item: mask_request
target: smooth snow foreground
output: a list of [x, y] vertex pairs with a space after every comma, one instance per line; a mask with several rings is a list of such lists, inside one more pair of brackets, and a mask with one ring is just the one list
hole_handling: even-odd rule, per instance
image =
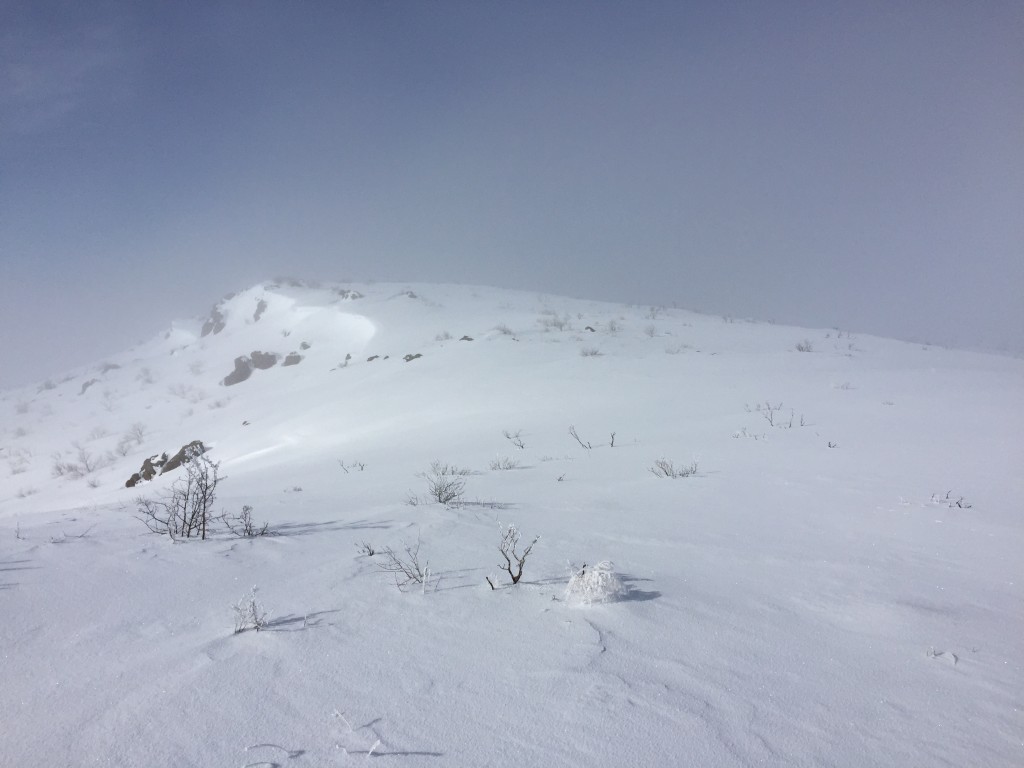
[[[174, 325], [166, 335], [86, 369], [0, 397], [0, 764], [6, 766], [317, 766], [373, 763], [407, 766], [1024, 766], [1024, 472], [1024, 361], [846, 334], [735, 321], [672, 309], [627, 307], [483, 288], [444, 286], [262, 284], [223, 300], [209, 318]], [[154, 535], [135, 517], [137, 497], [157, 498], [183, 476], [180, 469], [128, 490], [123, 484], [146, 458], [175, 450], [201, 439], [222, 473], [215, 509], [237, 515], [245, 504], [272, 535], [238, 539], [219, 526], [207, 541]], [[428, 580], [401, 591], [379, 565], [416, 544]], [[463, 495], [447, 506], [428, 500], [428, 476], [435, 461], [458, 473]], [[539, 536], [513, 587], [497, 546], [511, 523], [521, 533], [518, 552]], [[253, 586], [264, 629], [235, 633], [236, 604], [249, 610]], [[220, 383], [240, 366], [250, 375], [229, 387]]]

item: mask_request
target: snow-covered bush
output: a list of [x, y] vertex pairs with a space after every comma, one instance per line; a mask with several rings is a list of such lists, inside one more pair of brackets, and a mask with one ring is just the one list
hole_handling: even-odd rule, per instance
[[240, 599], [236, 605], [232, 606], [235, 616], [235, 635], [250, 629], [258, 631], [266, 626], [268, 614], [264, 607], [257, 599], [256, 594], [258, 589], [254, 584], [249, 594]]
[[628, 588], [617, 574], [613, 571], [613, 564], [609, 561], [602, 561], [593, 566], [584, 565], [579, 569], [573, 572], [566, 589], [565, 596], [567, 601], [582, 604], [589, 604], [601, 602], [612, 602], [620, 599], [627, 594]]

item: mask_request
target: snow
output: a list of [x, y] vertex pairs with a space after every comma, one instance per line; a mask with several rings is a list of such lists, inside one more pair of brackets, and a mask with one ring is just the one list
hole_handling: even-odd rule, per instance
[[[264, 283], [220, 302], [225, 329], [201, 337], [202, 320], [176, 322], [166, 335], [61, 380], [0, 394], [0, 765], [339, 766], [382, 760], [405, 766], [747, 766], [1024, 765], [1023, 451], [1024, 361], [860, 336], [478, 287], [443, 285], [306, 285]], [[171, 542], [135, 520], [134, 498], [168, 489], [178, 472], [129, 490], [123, 484], [147, 456], [176, 450], [198, 438], [222, 467], [217, 506], [236, 513], [246, 504], [275, 536]], [[361, 546], [399, 551], [418, 540], [432, 575], [427, 589], [400, 591]], [[427, 504], [425, 474], [434, 460], [469, 469], [462, 506]], [[500, 526], [513, 524], [534, 547], [516, 586], [499, 567]], [[298, 365], [256, 370], [246, 382], [222, 386], [235, 358], [256, 351], [303, 354]], [[579, 599], [566, 589], [583, 564], [602, 564], [606, 599]], [[268, 613], [264, 630], [235, 633], [235, 610], [253, 588]], [[83, 477], [52, 477], [54, 455], [75, 463], [75, 442], [105, 465]], [[650, 471], [660, 458], [699, 468], [691, 477], [661, 478]], [[136, 422], [145, 425], [142, 443], [116, 448]], [[523, 450], [505, 438], [521, 430]]]

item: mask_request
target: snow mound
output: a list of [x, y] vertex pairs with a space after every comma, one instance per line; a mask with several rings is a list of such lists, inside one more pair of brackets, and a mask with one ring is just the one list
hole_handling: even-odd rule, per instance
[[566, 601], [583, 605], [605, 602], [614, 602], [623, 598], [628, 592], [628, 587], [614, 571], [613, 564], [609, 561], [602, 561], [593, 566], [585, 565], [573, 574], [568, 583], [565, 594]]

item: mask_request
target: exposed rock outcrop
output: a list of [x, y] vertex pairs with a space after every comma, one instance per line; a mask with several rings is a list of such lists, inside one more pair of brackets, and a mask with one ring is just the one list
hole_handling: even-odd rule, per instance
[[201, 330], [201, 338], [211, 334], [219, 334], [226, 326], [225, 318], [216, 305], [204, 323]]
[[240, 356], [235, 359], [234, 363], [235, 369], [223, 379], [221, 383], [225, 386], [231, 386], [246, 380], [251, 376], [253, 368], [251, 359], [247, 356]]
[[280, 357], [277, 353], [257, 351], [253, 351], [250, 357], [253, 368], [264, 370], [271, 368], [276, 365]]
[[201, 441], [195, 440], [183, 446], [173, 457], [169, 458], [166, 452], [159, 455], [154, 455], [144, 460], [139, 472], [134, 473], [125, 483], [125, 487], [130, 488], [134, 487], [140, 483], [149, 481], [159, 474], [161, 475], [180, 467], [188, 455], [195, 455], [203, 453], [207, 450]]

